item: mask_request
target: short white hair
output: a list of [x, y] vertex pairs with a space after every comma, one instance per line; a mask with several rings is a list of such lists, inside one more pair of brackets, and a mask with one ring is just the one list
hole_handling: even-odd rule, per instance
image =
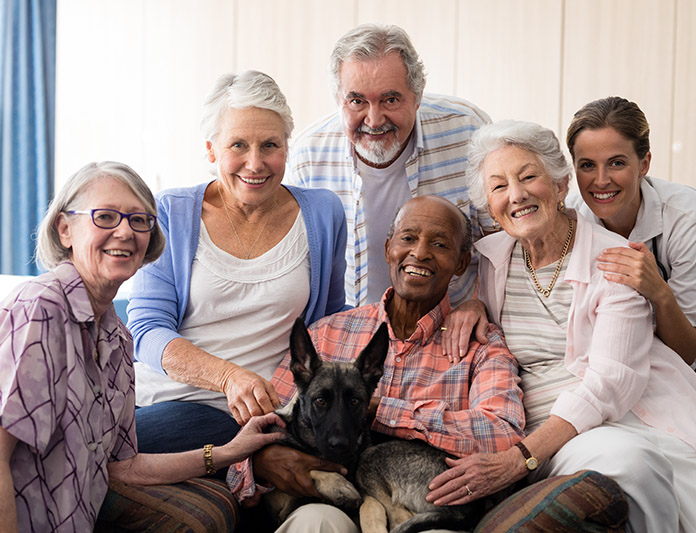
[[219, 77], [204, 102], [201, 123], [201, 131], [205, 140], [213, 143], [220, 131], [220, 123], [225, 111], [231, 108], [238, 109], [253, 107], [274, 111], [280, 116], [284, 123], [286, 140], [290, 138], [294, 128], [294, 124], [291, 111], [285, 97], [276, 83], [269, 75], [257, 71], [250, 70], [237, 74], [225, 74]]
[[392, 52], [398, 53], [403, 61], [407, 71], [407, 84], [420, 103], [423, 94], [426, 82], [425, 68], [407, 33], [400, 27], [392, 25], [363, 24], [354, 28], [341, 37], [335, 46], [331, 55], [329, 64], [330, 86], [334, 99], [338, 99], [338, 92], [340, 88], [340, 70], [344, 61], [350, 60], [367, 61], [382, 58]]
[[470, 200], [476, 208], [483, 209], [488, 205], [484, 185], [483, 165], [487, 156], [498, 149], [508, 146], [516, 146], [536, 155], [553, 181], [557, 183], [567, 183], [571, 176], [573, 171], [572, 167], [561, 150], [559, 142], [553, 131], [535, 123], [522, 121], [504, 120], [481, 127], [474, 135], [469, 144], [469, 167], [467, 171], [467, 178]]

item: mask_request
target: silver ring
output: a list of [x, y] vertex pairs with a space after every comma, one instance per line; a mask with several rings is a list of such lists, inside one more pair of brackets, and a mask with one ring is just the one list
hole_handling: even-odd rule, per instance
[[473, 495], [473, 491], [471, 491], [471, 489], [467, 486], [469, 485], [465, 485], [466, 491], [467, 489], [468, 496], [472, 496]]

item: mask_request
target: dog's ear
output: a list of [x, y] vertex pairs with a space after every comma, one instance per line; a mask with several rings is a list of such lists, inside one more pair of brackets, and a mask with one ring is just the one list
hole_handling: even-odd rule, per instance
[[388, 353], [389, 343], [388, 325], [383, 322], [366, 347], [361, 352], [354, 364], [359, 371], [370, 389], [370, 395], [374, 391], [383, 373], [384, 362]]
[[290, 341], [291, 360], [290, 369], [293, 375], [295, 383], [299, 389], [307, 386], [317, 369], [321, 366], [322, 362], [318, 356], [303, 320], [300, 316], [295, 322], [292, 329]]

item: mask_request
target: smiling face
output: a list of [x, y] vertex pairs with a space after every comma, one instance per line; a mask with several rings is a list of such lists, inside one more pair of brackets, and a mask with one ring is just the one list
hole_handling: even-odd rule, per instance
[[223, 117], [219, 133], [214, 142], [207, 141], [208, 161], [217, 164], [218, 175], [223, 185], [225, 193], [231, 195], [230, 199], [246, 205], [259, 205], [271, 199], [279, 189], [284, 174], [287, 151], [287, 143], [285, 135], [285, 125], [281, 117], [274, 111], [253, 107], [240, 109], [232, 108], [226, 111]]
[[412, 199], [402, 207], [394, 224], [393, 234], [386, 242], [385, 253], [396, 298], [409, 302], [419, 302], [426, 309], [431, 309], [437, 305], [444, 296], [453, 275], [461, 275], [468, 265], [469, 254], [462, 251], [463, 238], [461, 215], [455, 206], [443, 198], [425, 196]]
[[[134, 275], [143, 262], [150, 240], [150, 232], [136, 232], [131, 229], [127, 219], [123, 218], [118, 226], [112, 229], [103, 229], [96, 226], [89, 215], [71, 215], [61, 214], [58, 218], [56, 225], [62, 246], [71, 250], [70, 258], [82, 278], [93, 301], [103, 304], [110, 303], [122, 283]], [[87, 210], [101, 208], [115, 209], [123, 213], [147, 212], [145, 207], [129, 187], [115, 178], [107, 177], [94, 180], [83, 195], [76, 210]]]
[[505, 232], [517, 239], [528, 240], [543, 238], [556, 221], [558, 214], [558, 202], [564, 199], [567, 192], [567, 182], [557, 183], [551, 179], [537, 155], [512, 144], [491, 152], [485, 159], [482, 166], [484, 186], [490, 214], [501, 226]]
[[416, 114], [419, 104], [416, 96], [407, 85], [407, 70], [400, 55], [395, 51], [381, 58], [370, 60], [348, 60], [343, 63], [340, 70], [340, 85], [338, 93], [338, 102], [342, 114], [344, 131], [362, 159], [372, 166], [385, 166], [398, 157], [406, 145], [415, 125]]
[[596, 130], [583, 130], [576, 137], [574, 148], [574, 163], [579, 189], [584, 201], [597, 217], [602, 219], [608, 228], [627, 237], [634, 225], [640, 205], [640, 181], [648, 173], [651, 156], [649, 151], [643, 159], [638, 158], [632, 141], [622, 135], [613, 128], [607, 127]]

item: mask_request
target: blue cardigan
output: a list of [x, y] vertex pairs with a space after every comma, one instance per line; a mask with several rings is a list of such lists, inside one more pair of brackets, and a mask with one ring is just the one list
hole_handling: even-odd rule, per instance
[[[135, 274], [127, 308], [129, 328], [133, 335], [136, 359], [163, 373], [161, 360], [164, 348], [171, 340], [180, 337], [178, 330], [183, 320], [188, 300], [192, 265], [198, 245], [203, 199], [208, 182], [193, 187], [172, 189], [157, 194], [158, 222], [167, 239], [167, 246], [158, 260], [143, 267]], [[344, 281], [345, 268], [346, 224], [344, 211], [341, 202], [333, 192], [323, 189], [304, 189], [286, 186], [298, 202], [306, 225], [310, 259], [310, 297], [303, 314], [305, 323], [309, 325], [323, 316], [350, 308], [345, 304]]]

